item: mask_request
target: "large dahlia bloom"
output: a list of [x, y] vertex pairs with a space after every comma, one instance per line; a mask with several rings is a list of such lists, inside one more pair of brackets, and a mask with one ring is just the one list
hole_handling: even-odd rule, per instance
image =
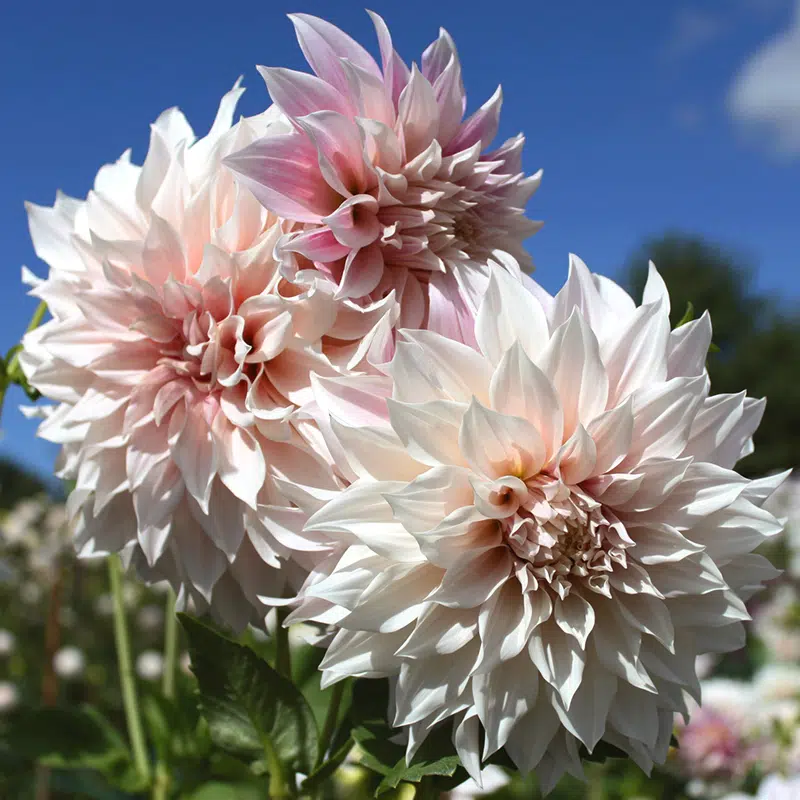
[[78, 518], [75, 538], [83, 556], [122, 551], [147, 579], [167, 578], [201, 609], [209, 605], [219, 617], [237, 626], [264, 615], [260, 597], [284, 596], [287, 580], [302, 582], [303, 572], [295, 562], [282, 563], [293, 547], [312, 552], [317, 545], [288, 536], [281, 519], [292, 514], [275, 481], [313, 474], [321, 485], [331, 481], [296, 434], [292, 418], [310, 393], [309, 373], [333, 374], [320, 337], [358, 338], [372, 322], [369, 309], [346, 308], [333, 297], [334, 287], [315, 274], [288, 284], [273, 256], [276, 241], [292, 226], [265, 209], [221, 165], [221, 159], [272, 130], [287, 130], [276, 108], [231, 126], [240, 92], [238, 85], [223, 98], [210, 133], [199, 140], [179, 110], [166, 110], [153, 125], [148, 153], [142, 167], [130, 163], [129, 154], [101, 169], [86, 201], [59, 195], [53, 208], [28, 205], [30, 227], [36, 253], [51, 266], [47, 280], [30, 279], [34, 295], [46, 301], [53, 319], [25, 337], [21, 362], [31, 385], [56, 404], [45, 409], [39, 435], [63, 446], [58, 475], [76, 481], [68, 506]]
[[545, 787], [552, 785], [565, 770], [580, 775], [582, 750], [592, 751], [601, 739], [624, 750], [645, 769], [666, 757], [675, 712], [687, 713], [685, 694], [698, 696], [695, 660], [699, 653], [728, 651], [744, 644], [745, 599], [776, 571], [752, 550], [781, 526], [761, 505], [783, 476], [750, 482], [732, 470], [761, 418], [764, 402], [737, 395], [711, 395], [704, 364], [712, 333], [708, 315], [670, 332], [667, 289], [653, 268], [640, 307], [619, 287], [573, 259], [567, 283], [554, 299], [529, 280], [523, 285], [496, 267], [476, 320], [477, 350], [429, 331], [403, 331], [386, 376], [315, 378], [315, 395], [326, 440], [350, 486], [313, 512], [306, 529], [330, 534], [341, 547], [310, 574], [294, 617], [333, 624], [339, 628], [321, 664], [326, 685], [348, 676], [394, 676], [393, 722], [408, 731], [410, 754], [439, 722], [452, 721], [455, 744], [466, 766], [477, 777], [482, 761], [503, 746], [521, 771], [536, 769]]
[[540, 174], [525, 178], [521, 165], [522, 135], [509, 139], [496, 150], [486, 151], [498, 130], [501, 90], [465, 120], [466, 99], [458, 56], [452, 39], [444, 29], [422, 55], [421, 66], [409, 69], [394, 50], [388, 29], [380, 17], [371, 13], [380, 44], [382, 69], [365, 49], [332, 24], [307, 14], [290, 15], [302, 50], [316, 75], [276, 68], [260, 68], [273, 100], [293, 124], [290, 133], [274, 131], [225, 161], [269, 210], [302, 224], [280, 243], [301, 273], [312, 266], [338, 285], [337, 295], [366, 303], [394, 291], [402, 306], [400, 326], [431, 328], [456, 339], [471, 340], [475, 300], [485, 285], [490, 255], [501, 261], [509, 253], [523, 268], [531, 262], [521, 242], [540, 228], [524, 216], [524, 206], [539, 184]]

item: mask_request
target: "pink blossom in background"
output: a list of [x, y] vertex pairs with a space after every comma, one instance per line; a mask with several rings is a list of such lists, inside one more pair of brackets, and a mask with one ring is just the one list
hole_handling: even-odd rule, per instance
[[426, 327], [461, 341], [472, 342], [472, 318], [487, 278], [490, 259], [515, 269], [532, 266], [522, 242], [541, 227], [524, 216], [524, 207], [539, 185], [540, 173], [525, 178], [520, 160], [524, 139], [520, 134], [491, 151], [487, 150], [498, 129], [501, 89], [465, 120], [466, 98], [459, 59], [452, 39], [445, 30], [423, 53], [420, 66], [408, 67], [394, 50], [387, 26], [379, 16], [371, 13], [379, 41], [382, 65], [348, 35], [326, 21], [304, 14], [290, 14], [301, 48], [315, 75], [278, 68], [260, 68], [273, 100], [291, 123], [291, 132], [273, 131], [224, 161], [267, 208], [299, 225], [281, 240], [280, 247], [291, 261], [291, 274], [303, 275], [310, 268], [330, 278], [337, 285], [337, 296], [367, 303], [394, 291], [402, 309], [397, 325], [412, 328]]
[[689, 722], [683, 725], [679, 720], [677, 733], [680, 746], [677, 752], [677, 757], [683, 771], [692, 778], [707, 781], [722, 781], [730, 785], [735, 785], [742, 780], [759, 758], [759, 750], [752, 737], [758, 730], [754, 717], [756, 705], [751, 685], [744, 682], [718, 678], [703, 682], [701, 704], [693, 703]]

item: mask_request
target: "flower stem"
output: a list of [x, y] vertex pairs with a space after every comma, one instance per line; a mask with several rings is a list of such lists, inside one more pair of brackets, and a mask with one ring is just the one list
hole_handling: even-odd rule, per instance
[[175, 683], [178, 643], [178, 632], [177, 617], [175, 611], [176, 597], [171, 587], [168, 591], [165, 610], [164, 657], [164, 670], [162, 676], [162, 692], [165, 698], [172, 699], [175, 693]]
[[115, 640], [124, 708], [128, 731], [135, 767], [140, 776], [149, 784], [150, 780], [150, 768], [139, 707], [132, 664], [130, 643], [125, 612], [122, 585], [122, 565], [118, 555], [113, 555], [108, 558], [108, 565], [112, 596]]
[[[175, 611], [175, 595], [171, 587], [167, 594], [164, 624], [164, 667], [162, 675], [162, 693], [165, 699], [170, 700], [175, 696], [175, 680], [178, 644], [178, 634], [177, 617]], [[152, 794], [152, 800], [167, 800], [171, 783], [170, 769], [167, 754], [161, 753], [155, 768], [155, 773]]]
[[331, 698], [328, 707], [319, 741], [319, 748], [317, 760], [314, 769], [319, 768], [324, 763], [326, 754], [330, 747], [338, 718], [341, 701], [348, 681], [339, 681], [333, 685]]
[[265, 737], [262, 743], [264, 748], [269, 776], [269, 786], [268, 795], [271, 800], [286, 800], [291, 797], [291, 789], [287, 781], [287, 777], [282, 764], [271, 742]]
[[289, 635], [288, 628], [284, 627], [283, 623], [288, 615], [288, 611], [284, 608], [279, 607], [277, 610], [277, 618], [275, 634], [276, 650], [275, 661], [276, 659], [276, 670], [285, 677], [291, 680], [291, 654], [289, 644]]

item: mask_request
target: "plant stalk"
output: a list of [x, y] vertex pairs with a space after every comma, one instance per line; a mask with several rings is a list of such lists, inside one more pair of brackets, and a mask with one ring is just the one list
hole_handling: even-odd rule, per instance
[[322, 731], [320, 735], [318, 757], [314, 769], [318, 768], [324, 763], [327, 752], [330, 748], [338, 717], [342, 698], [348, 681], [344, 680], [338, 682], [333, 685], [331, 698], [327, 709]]
[[122, 585], [123, 568], [118, 555], [113, 555], [108, 558], [108, 566], [112, 597], [115, 640], [124, 708], [131, 748], [136, 769], [142, 778], [149, 784], [151, 778], [150, 769], [138, 700], [132, 663], [129, 635], [125, 613]]
[[283, 623], [288, 615], [287, 609], [280, 607], [277, 610], [277, 618], [275, 634], [276, 648], [276, 670], [287, 679], [292, 680], [291, 667], [291, 654], [289, 644], [289, 635], [288, 628], [284, 627]]
[[[165, 607], [164, 630], [164, 667], [162, 675], [162, 693], [165, 699], [170, 700], [175, 696], [175, 684], [178, 644], [178, 632], [177, 617], [175, 611], [175, 595], [171, 587], [168, 591]], [[152, 800], [168, 800], [171, 783], [170, 767], [167, 754], [161, 753], [155, 768], [154, 780], [152, 792]]]

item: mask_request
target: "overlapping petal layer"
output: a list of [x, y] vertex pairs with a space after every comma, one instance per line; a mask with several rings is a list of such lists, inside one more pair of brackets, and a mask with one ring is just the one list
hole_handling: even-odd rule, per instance
[[749, 449], [765, 403], [742, 395], [711, 395], [704, 364], [712, 333], [708, 315], [671, 332], [667, 289], [653, 267], [640, 307], [622, 289], [572, 258], [568, 283], [554, 297], [495, 268], [476, 320], [476, 350], [430, 331], [403, 330], [385, 376], [315, 377], [319, 424], [348, 488], [325, 503], [310, 504], [307, 531], [330, 535], [339, 548], [310, 574], [293, 618], [334, 624], [338, 630], [322, 663], [326, 684], [348, 676], [394, 677], [393, 722], [407, 730], [411, 754], [434, 726], [448, 719], [462, 760], [476, 777], [484, 760], [502, 746], [525, 773], [535, 768], [545, 788], [566, 771], [581, 774], [581, 754], [604, 740], [625, 751], [646, 770], [666, 756], [675, 712], [687, 713], [686, 696], [697, 696], [696, 655], [735, 649], [743, 644], [744, 602], [775, 570], [752, 550], [782, 527], [761, 505], [784, 476], [748, 481], [732, 469]]
[[237, 627], [264, 614], [262, 598], [281, 597], [301, 580], [319, 544], [289, 533], [283, 519], [297, 512], [276, 485], [312, 475], [319, 486], [336, 485], [295, 430], [296, 410], [311, 398], [310, 374], [337, 374], [322, 339], [329, 336], [337, 362], [349, 357], [385, 308], [363, 308], [335, 298], [335, 287], [317, 273], [286, 282], [273, 255], [277, 240], [294, 226], [264, 209], [221, 165], [221, 159], [269, 132], [290, 129], [276, 109], [231, 125], [240, 89], [238, 85], [224, 97], [209, 134], [198, 140], [181, 112], [169, 109], [153, 124], [149, 150], [142, 167], [131, 164], [128, 154], [101, 169], [85, 202], [59, 195], [53, 209], [29, 205], [30, 228], [37, 254], [51, 266], [48, 279], [34, 282], [33, 294], [47, 302], [53, 319], [25, 337], [21, 362], [31, 384], [52, 401], [38, 434], [63, 446], [59, 474], [76, 482], [68, 506], [78, 518], [77, 543], [83, 555], [122, 551], [147, 579], [167, 578], [188, 597]]
[[280, 242], [299, 274], [312, 267], [337, 284], [337, 295], [365, 303], [394, 291], [401, 304], [399, 326], [434, 329], [454, 339], [472, 341], [472, 317], [487, 277], [489, 259], [530, 267], [530, 258], [521, 243], [540, 226], [524, 217], [524, 207], [539, 185], [541, 174], [525, 177], [521, 166], [522, 135], [510, 139], [493, 151], [487, 151], [498, 129], [501, 90], [465, 120], [466, 99], [458, 56], [452, 39], [444, 30], [422, 55], [421, 66], [409, 69], [394, 49], [388, 29], [380, 17], [372, 13], [380, 45], [382, 66], [360, 45], [336, 27], [311, 15], [291, 15], [301, 48], [315, 75], [276, 68], [260, 68], [274, 102], [293, 124], [290, 132], [273, 131], [225, 161], [268, 209], [300, 224]]

